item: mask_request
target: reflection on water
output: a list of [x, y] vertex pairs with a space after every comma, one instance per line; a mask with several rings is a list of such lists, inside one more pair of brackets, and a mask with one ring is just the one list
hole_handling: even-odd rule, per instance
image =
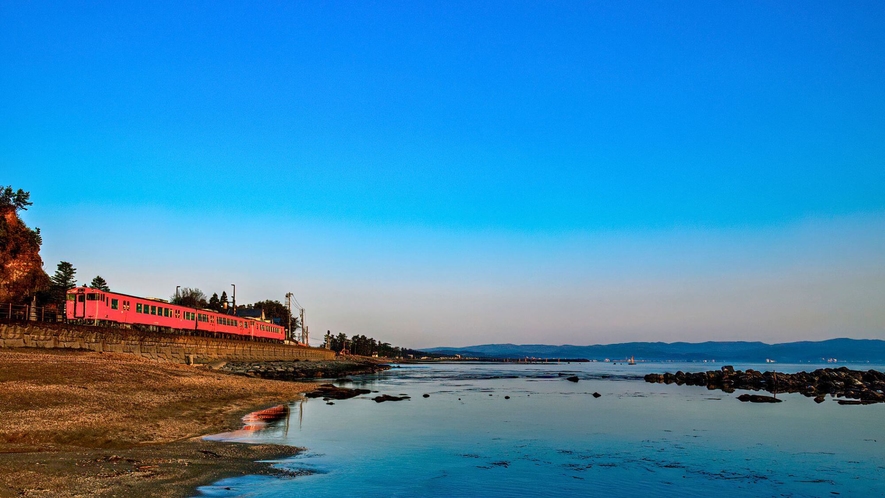
[[241, 429], [230, 432], [218, 434], [207, 438], [207, 439], [226, 440], [245, 440], [255, 433], [266, 429], [273, 423], [282, 421], [285, 429], [283, 433], [284, 436], [288, 434], [288, 427], [290, 408], [288, 405], [279, 405], [249, 413], [242, 418], [243, 426]]
[[[356, 385], [381, 393], [412, 396], [409, 401], [374, 403], [372, 394], [327, 405], [320, 400], [307, 400], [291, 406], [289, 415], [259, 431], [239, 431], [224, 435], [224, 439], [305, 446], [309, 451], [276, 464], [299, 478], [254, 476], [230, 479], [199, 489], [206, 496], [228, 496], [523, 496], [530, 493], [548, 496], [602, 495], [611, 496], [708, 496], [719, 493], [734, 496], [854, 496], [885, 495], [885, 427], [882, 423], [885, 405], [840, 406], [830, 400], [820, 405], [800, 395], [784, 395], [778, 405], [756, 405], [737, 402], [736, 395], [694, 387], [644, 383], [641, 376], [651, 372], [710, 369], [713, 365], [574, 363], [570, 364], [488, 365], [453, 364], [408, 366], [355, 380]], [[797, 371], [808, 366], [776, 365], [781, 372]], [[765, 369], [758, 365], [734, 365], [738, 368]], [[564, 380], [577, 374], [578, 384]]]

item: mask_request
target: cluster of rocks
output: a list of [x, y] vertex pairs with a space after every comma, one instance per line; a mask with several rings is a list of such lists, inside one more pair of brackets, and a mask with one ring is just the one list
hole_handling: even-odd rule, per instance
[[[323, 384], [304, 395], [309, 398], [321, 398], [331, 404], [331, 400], [342, 400], [352, 398], [360, 395], [372, 393], [366, 389], [338, 387], [332, 384]], [[406, 395], [395, 396], [384, 394], [372, 398], [376, 403], [380, 403], [388, 401], [400, 401], [410, 399], [410, 396]], [[429, 397], [429, 395], [424, 395], [424, 397]]]
[[[863, 371], [851, 370], [846, 367], [818, 369], [811, 372], [800, 372], [792, 374], [768, 371], [763, 373], [749, 368], [745, 371], [735, 370], [730, 366], [724, 366], [721, 370], [691, 373], [679, 371], [675, 373], [649, 374], [645, 376], [646, 382], [699, 386], [705, 386], [712, 391], [718, 389], [729, 393], [738, 390], [762, 390], [774, 393], [799, 393], [812, 398], [819, 403], [824, 401], [826, 395], [847, 399], [839, 400], [839, 404], [867, 404], [885, 402], [885, 373], [874, 370]], [[748, 397], [747, 401], [754, 401]]]
[[389, 369], [389, 365], [368, 361], [335, 360], [331, 361], [278, 361], [256, 362], [229, 362], [220, 367], [220, 370], [236, 374], [275, 380], [297, 380], [317, 378], [336, 378], [351, 375], [369, 374]]

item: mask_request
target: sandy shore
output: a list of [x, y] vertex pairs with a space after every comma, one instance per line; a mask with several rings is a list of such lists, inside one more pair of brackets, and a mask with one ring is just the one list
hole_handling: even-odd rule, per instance
[[263, 445], [245, 445], [202, 441], [199, 436], [240, 428], [239, 418], [249, 411], [295, 400], [314, 384], [267, 380], [228, 375], [201, 368], [152, 362], [128, 355], [64, 351], [23, 349], [0, 351], [0, 496], [187, 496], [197, 486], [236, 474], [272, 472], [266, 464], [257, 464], [254, 460], [278, 458], [295, 454], [298, 448]]

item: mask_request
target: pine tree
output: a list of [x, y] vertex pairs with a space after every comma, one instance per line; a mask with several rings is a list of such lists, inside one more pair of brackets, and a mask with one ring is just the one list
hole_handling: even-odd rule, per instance
[[76, 286], [75, 276], [77, 271], [70, 262], [62, 261], [58, 264], [55, 274], [50, 279], [50, 292], [52, 301], [59, 303], [63, 303], [65, 299], [65, 295], [68, 290]]
[[76, 270], [70, 262], [62, 261], [58, 264], [55, 274], [50, 279], [53, 286], [66, 290], [70, 289], [76, 286], [75, 276]]
[[217, 293], [213, 293], [213, 294], [209, 300], [208, 305], [209, 308], [218, 311], [220, 310], [220, 302], [219, 297]]
[[220, 297], [220, 309], [224, 309], [228, 308], [229, 304], [229, 300], [225, 290], [223, 291]]
[[92, 281], [90, 285], [91, 288], [101, 290], [106, 292], [110, 292], [110, 289], [105, 280], [100, 276], [96, 276]]
[[29, 201], [30, 193], [19, 189], [17, 191], [13, 190], [12, 186], [8, 186], [4, 188], [0, 188], [0, 206], [13, 206], [16, 211], [23, 210], [27, 210], [27, 206], [34, 204]]

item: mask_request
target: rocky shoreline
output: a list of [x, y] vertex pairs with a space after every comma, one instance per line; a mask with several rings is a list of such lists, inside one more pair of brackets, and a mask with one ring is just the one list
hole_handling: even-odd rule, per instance
[[274, 380], [296, 381], [323, 378], [335, 379], [353, 375], [358, 375], [375, 373], [392, 368], [388, 364], [363, 358], [347, 358], [329, 361], [277, 361], [255, 362], [228, 362], [216, 368], [227, 373]]
[[[735, 370], [730, 366], [725, 366], [718, 370], [691, 373], [679, 371], [675, 373], [649, 374], [644, 377], [645, 382], [697, 386], [704, 386], [711, 390], [721, 390], [729, 393], [740, 390], [766, 391], [772, 393], [797, 393], [813, 398], [819, 404], [829, 395], [833, 398], [845, 398], [837, 401], [841, 404], [864, 404], [885, 403], [885, 373], [874, 370], [861, 371], [848, 369], [847, 367], [818, 369], [811, 372], [800, 372], [792, 374], [771, 371], [761, 372], [751, 369], [745, 371]], [[755, 399], [747, 398], [750, 402]]]

